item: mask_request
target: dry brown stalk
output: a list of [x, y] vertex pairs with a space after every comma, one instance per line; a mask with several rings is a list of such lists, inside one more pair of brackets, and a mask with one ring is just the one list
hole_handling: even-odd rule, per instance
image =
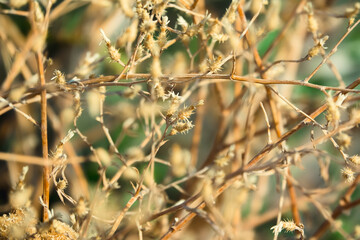
[[[267, 95], [273, 119], [276, 132], [278, 138], [281, 138], [282, 133], [283, 129], [283, 122], [281, 114], [276, 105], [272, 96], [271, 92], [272, 88], [269, 86], [265, 85]], [[284, 179], [284, 189], [285, 187], [285, 180], [288, 185], [288, 191], [290, 195], [292, 213], [295, 224], [299, 225], [301, 221], [297, 205], [296, 198], [296, 192], [291, 184], [288, 179]], [[257, 50], [253, 45], [250, 38], [248, 31], [245, 35], [248, 43], [253, 50], [253, 53], [255, 61], [259, 70], [262, 71], [263, 69], [263, 64], [260, 55]], [[246, 24], [246, 20], [242, 5], [238, 5], [238, 11], [239, 15], [244, 24]], [[277, 221], [277, 225], [281, 221], [281, 217], [282, 205], [283, 205], [282, 200], [284, 196], [281, 196], [279, 203], [279, 212]], [[265, 114], [267, 124], [268, 128], [268, 135], [269, 139], [268, 141], [268, 145], [271, 145], [272, 142], [270, 134], [270, 127], [269, 122]], [[267, 78], [265, 73], [261, 73], [261, 77], [266, 79]], [[288, 167], [287, 172], [291, 177], [291, 172]], [[265, 108], [261, 105], [264, 111], [265, 112]], [[275, 234], [274, 238], [276, 239], [277, 235]], [[285, 147], [282, 144], [281, 148]]]
[[[156, 0], [82, 1], [65, 0], [52, 5], [56, 1], [12, 0], [0, 4], [0, 48], [0, 73], [5, 73], [0, 92], [0, 123], [0, 141], [5, 141], [0, 157], [8, 166], [9, 177], [14, 186], [9, 193], [9, 203], [1, 207], [6, 214], [0, 217], [0, 238], [33, 239], [89, 239], [95, 236], [104, 239], [132, 238], [145, 239], [151, 238], [168, 239], [175, 238], [253, 239], [263, 237], [263, 227], [272, 232], [275, 240], [284, 231], [292, 232], [300, 240], [314, 231], [313, 239], [319, 239], [330, 229], [349, 239], [358, 233], [354, 223], [352, 233], [341, 226], [342, 213], [359, 205], [360, 200], [350, 201], [359, 182], [360, 157], [356, 152], [356, 128], [360, 121], [360, 111], [357, 105], [360, 79], [347, 68], [343, 71], [334, 56], [341, 44], [353, 43], [352, 33], [359, 25], [360, 2], [352, 5], [323, 6], [321, 1], [232, 0], [223, 13], [204, 0], [160, 1]], [[301, 219], [302, 214], [308, 214], [310, 208], [314, 208], [322, 224], [309, 225], [306, 218]], [[26, 179], [27, 166], [17, 178], [20, 164], [32, 164]], [[326, 76], [326, 85], [311, 83], [316, 73], [320, 81]], [[330, 78], [318, 70], [326, 63], [329, 68]], [[58, 197], [50, 200], [52, 181]], [[42, 177], [37, 179], [34, 168], [43, 168]], [[58, 212], [70, 219], [70, 224], [58, 218]], [[324, 44], [328, 38], [333, 47], [327, 52]], [[33, 192], [26, 180], [35, 182]], [[40, 219], [34, 217], [36, 212], [44, 211]], [[276, 225], [269, 229], [265, 223], [270, 221]], [[345, 33], [338, 30], [348, 22]], [[41, 128], [41, 139], [36, 133], [37, 126]], [[42, 157], [34, 157], [41, 147]], [[341, 174], [343, 181], [338, 181], [336, 173]], [[355, 80], [346, 87], [344, 81]], [[283, 219], [290, 213], [292, 219]], [[315, 69], [306, 73], [313, 64]], [[65, 170], [69, 163], [74, 167]], [[331, 204], [338, 205], [331, 211]], [[307, 47], [308, 40], [314, 45]]]
[[[49, 203], [50, 181], [50, 174], [51, 170], [48, 164], [48, 140], [47, 127], [48, 129], [47, 122], [47, 106], [46, 89], [44, 88], [41, 92], [41, 128], [42, 144], [42, 148], [43, 158], [46, 164], [43, 169], [43, 201], [48, 208], [43, 210], [43, 221], [45, 222], [49, 220], [47, 209], [49, 208]], [[40, 79], [40, 85], [45, 87], [45, 81], [43, 65], [42, 52], [36, 53]]]
[[139, 185], [136, 190], [134, 194], [127, 203], [125, 207], [121, 212], [114, 222], [112, 227], [110, 231], [107, 236], [107, 238], [111, 238], [113, 236], [119, 225], [123, 219], [126, 213], [130, 208], [137, 200], [140, 196], [141, 198], [141, 185]]

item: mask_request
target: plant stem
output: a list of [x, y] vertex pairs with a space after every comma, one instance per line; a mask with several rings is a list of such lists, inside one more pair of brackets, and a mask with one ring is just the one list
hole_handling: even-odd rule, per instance
[[50, 166], [47, 164], [49, 160], [48, 155], [47, 120], [47, 107], [46, 88], [44, 88], [45, 84], [45, 80], [44, 71], [42, 60], [43, 56], [40, 50], [36, 54], [36, 58], [37, 62], [39, 75], [40, 79], [40, 86], [42, 87], [41, 94], [41, 127], [42, 147], [42, 151], [44, 162], [46, 163], [43, 169], [43, 194], [42, 198], [47, 210], [44, 206], [43, 213], [43, 221], [46, 222], [49, 220], [48, 212], [49, 204], [50, 181]]

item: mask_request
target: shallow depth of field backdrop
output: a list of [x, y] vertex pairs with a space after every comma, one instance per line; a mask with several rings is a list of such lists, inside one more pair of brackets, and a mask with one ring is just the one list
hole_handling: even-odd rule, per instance
[[0, 239], [360, 239], [360, 192], [357, 186], [360, 181], [359, 107], [360, 61], [359, 1], [319, 0], [310, 1], [256, 0], [163, 0], [0, 0]]

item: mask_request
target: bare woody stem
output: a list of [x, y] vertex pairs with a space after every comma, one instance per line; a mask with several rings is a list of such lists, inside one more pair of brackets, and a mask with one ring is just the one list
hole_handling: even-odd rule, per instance
[[[354, 200], [356, 201], [350, 202], [350, 200], [351, 196], [355, 190], [356, 186], [359, 184], [360, 180], [360, 174], [355, 180], [353, 183], [346, 192], [340, 201], [339, 205], [334, 209], [332, 215], [331, 214], [332, 219], [336, 219], [338, 217], [342, 214], [342, 212], [355, 206], [360, 204], [360, 199]], [[310, 238], [313, 240], [319, 239], [327, 230], [330, 226], [331, 225], [330, 221], [326, 220], [325, 220], [316, 231], [312, 237]]]
[[[281, 113], [276, 105], [271, 93], [270, 89], [272, 88], [267, 85], [263, 85], [265, 86], [272, 115], [274, 123], [275, 131], [278, 138], [281, 138], [283, 127], [283, 121], [279, 120], [282, 118]], [[286, 180], [287, 184], [291, 202], [291, 209], [294, 221], [298, 226], [301, 220], [298, 208], [296, 199], [297, 199], [296, 193], [292, 184], [287, 177]], [[249, 32], [245, 33], [245, 37], [249, 45], [252, 49], [254, 57], [255, 62], [259, 69], [263, 70], [263, 63], [259, 53], [253, 45], [249, 36]], [[245, 14], [240, 3], [238, 7], [238, 12], [241, 19], [243, 26], [246, 22]], [[263, 71], [260, 76], [264, 79], [268, 78]], [[288, 167], [287, 172], [291, 177], [291, 172]], [[271, 141], [270, 134], [269, 135], [269, 141]], [[281, 208], [280, 213], [281, 215]]]
[[[40, 79], [40, 86], [43, 87], [41, 91], [41, 126], [42, 148], [42, 153], [45, 164], [48, 162], [48, 145], [47, 122], [47, 107], [46, 88], [44, 88], [45, 84], [45, 80], [43, 64], [42, 58], [44, 58], [40, 50], [36, 54], [36, 58], [37, 62], [39, 75]], [[47, 163], [43, 168], [43, 194], [42, 198], [44, 203], [46, 207], [44, 207], [43, 212], [43, 221], [45, 222], [49, 220], [48, 212], [49, 204], [50, 179], [50, 167]]]

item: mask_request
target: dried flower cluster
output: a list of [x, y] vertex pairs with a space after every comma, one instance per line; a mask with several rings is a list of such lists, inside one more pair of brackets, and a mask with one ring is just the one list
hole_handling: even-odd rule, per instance
[[[359, 105], [358, 32], [360, 4], [317, 0], [286, 1], [282, 0], [222, 1], [186, 0], [107, 0], [98, 1], [2, 0], [0, 7], [0, 160], [6, 160], [0, 169], [0, 192], [8, 192], [6, 198], [1, 198], [0, 239], [266, 239], [273, 233], [274, 240], [282, 237], [284, 230], [297, 239], [341, 236], [345, 239], [355, 239], [359, 237], [357, 186], [360, 181], [360, 153], [358, 149], [360, 114]], [[352, 213], [344, 219], [342, 214], [349, 209]], [[286, 216], [293, 220], [282, 220]]]

